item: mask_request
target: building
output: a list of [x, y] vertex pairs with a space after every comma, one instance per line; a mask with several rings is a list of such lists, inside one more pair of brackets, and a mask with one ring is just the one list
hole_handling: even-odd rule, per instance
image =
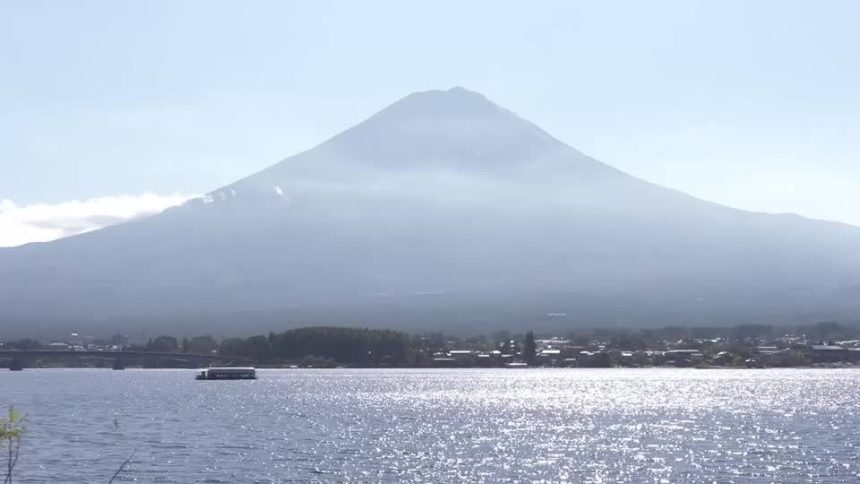
[[810, 348], [813, 361], [817, 363], [831, 363], [848, 361], [849, 357], [849, 350], [840, 346], [830, 345], [811, 345]]
[[667, 362], [673, 363], [677, 366], [686, 366], [703, 362], [704, 356], [699, 350], [693, 349], [676, 349], [674, 350], [669, 350], [664, 353], [664, 356]]

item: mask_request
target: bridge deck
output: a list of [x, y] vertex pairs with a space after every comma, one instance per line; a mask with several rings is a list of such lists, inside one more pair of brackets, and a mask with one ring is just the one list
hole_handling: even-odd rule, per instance
[[0, 350], [0, 357], [19, 358], [62, 357], [93, 357], [109, 359], [114, 359], [148, 357], [159, 357], [195, 361], [251, 361], [246, 358], [234, 356], [215, 354], [179, 353], [152, 352], [146, 351], [84, 351], [62, 350]]

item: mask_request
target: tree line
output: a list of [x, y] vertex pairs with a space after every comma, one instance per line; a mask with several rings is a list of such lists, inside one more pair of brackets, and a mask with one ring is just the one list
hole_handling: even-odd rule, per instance
[[[320, 326], [300, 328], [243, 338], [230, 338], [219, 341], [209, 335], [180, 338], [164, 335], [149, 339], [145, 343], [133, 345], [125, 349], [169, 353], [218, 354], [237, 357], [265, 364], [299, 364], [305, 366], [431, 366], [435, 357], [445, 355], [452, 350], [496, 351], [504, 355], [511, 355], [530, 364], [537, 361], [536, 335], [531, 331], [517, 334], [502, 330], [491, 335], [474, 335], [466, 337], [439, 333], [410, 334], [392, 330]], [[602, 350], [662, 350], [678, 348], [727, 350], [740, 357], [750, 354], [757, 344], [767, 344], [775, 338], [788, 332], [804, 335], [807, 340], [824, 342], [860, 338], [860, 326], [828, 322], [792, 327], [765, 325], [740, 325], [732, 327], [688, 327], [668, 326], [660, 328], [601, 328], [578, 330], [563, 336], [569, 346]], [[15, 341], [0, 341], [0, 348], [18, 350], [46, 348], [42, 342], [31, 338]], [[702, 340], [723, 338], [704, 349]], [[114, 344], [126, 338], [118, 333]]]
[[221, 341], [219, 354], [242, 357], [262, 362], [314, 361], [319, 366], [329, 366], [333, 363], [354, 366], [410, 366], [414, 364], [417, 354], [408, 335], [399, 331], [340, 327], [306, 327], [286, 331], [281, 333], [272, 333], [244, 338], [232, 338]]

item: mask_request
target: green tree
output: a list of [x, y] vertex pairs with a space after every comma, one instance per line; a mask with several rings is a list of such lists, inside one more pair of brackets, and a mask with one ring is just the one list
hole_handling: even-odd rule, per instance
[[249, 352], [248, 356], [252, 357], [258, 361], [268, 361], [271, 357], [271, 346], [267, 337], [262, 335], [254, 336], [247, 339], [246, 343]]
[[21, 438], [23, 434], [23, 417], [11, 406], [5, 418], [0, 418], [0, 440], [7, 449], [7, 457], [6, 472], [4, 484], [12, 484], [13, 474], [18, 458]]
[[207, 335], [205, 336], [199, 336], [191, 338], [188, 342], [187, 347], [187, 352], [198, 354], [207, 354], [217, 350], [219, 346], [218, 344], [212, 336]]
[[10, 349], [27, 350], [39, 349], [43, 348], [42, 344], [37, 340], [29, 338], [25, 338], [17, 341], [12, 341], [5, 343], [5, 346]]
[[249, 356], [248, 347], [245, 340], [241, 338], [229, 338], [221, 342], [220, 347], [220, 354], [231, 356]]
[[249, 338], [248, 343], [252, 345], [255, 357], [260, 358], [273, 357], [280, 360], [298, 361], [307, 356], [312, 356], [329, 359], [341, 364], [360, 366], [403, 366], [411, 357], [411, 339], [404, 334], [397, 331], [334, 327], [304, 327], [272, 335], [268, 338]]
[[147, 350], [157, 352], [174, 353], [179, 352], [179, 342], [174, 336], [159, 336], [147, 344]]
[[523, 358], [528, 365], [534, 365], [536, 362], [536, 344], [534, 335], [533, 331], [528, 331], [526, 334], [523, 349]]

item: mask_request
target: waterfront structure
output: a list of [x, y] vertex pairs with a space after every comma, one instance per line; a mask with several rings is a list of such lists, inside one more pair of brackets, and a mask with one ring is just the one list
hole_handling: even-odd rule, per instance
[[251, 380], [257, 378], [255, 368], [251, 367], [214, 367], [212, 368], [202, 369], [195, 378], [198, 380]]

